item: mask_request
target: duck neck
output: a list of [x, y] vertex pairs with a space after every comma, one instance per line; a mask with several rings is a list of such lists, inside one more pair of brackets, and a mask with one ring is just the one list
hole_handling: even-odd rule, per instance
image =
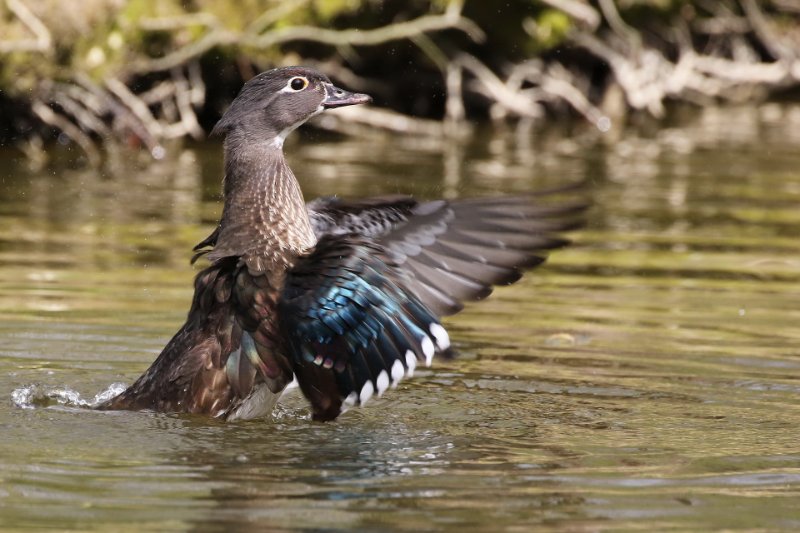
[[285, 268], [292, 263], [295, 257], [314, 245], [316, 241], [299, 184], [284, 158], [282, 144], [274, 139], [254, 140], [231, 133], [225, 140], [225, 163], [224, 204], [217, 244], [209, 257], [213, 259], [231, 256], [241, 256], [251, 270], [260, 271]]

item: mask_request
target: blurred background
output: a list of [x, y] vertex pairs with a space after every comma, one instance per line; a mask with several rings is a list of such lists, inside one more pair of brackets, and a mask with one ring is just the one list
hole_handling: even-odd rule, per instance
[[[793, 0], [0, 0], [0, 529], [107, 531], [623, 531], [800, 530], [800, 91], [800, 2]], [[308, 200], [320, 195], [362, 196], [400, 193], [425, 198], [513, 195], [582, 181], [593, 206], [570, 247], [554, 252], [543, 266], [445, 322], [460, 357], [436, 363], [362, 409], [349, 411], [333, 424], [313, 424], [303, 398], [290, 395], [271, 418], [238, 424], [148, 412], [102, 413], [86, 409], [95, 395], [138, 378], [184, 320], [192, 297], [191, 247], [213, 231], [221, 211], [222, 145], [205, 136], [245, 81], [261, 70], [287, 64], [313, 65], [344, 87], [374, 95], [374, 105], [326, 111], [288, 138], [285, 152]]]
[[111, 144], [143, 146], [156, 158], [163, 157], [168, 141], [189, 137], [201, 140], [245, 81], [260, 71], [281, 65], [302, 64], [318, 67], [344, 86], [374, 95], [376, 106], [318, 120], [319, 127], [351, 131], [357, 126], [401, 131], [420, 136], [467, 137], [475, 120], [529, 132], [534, 124], [577, 117], [604, 132], [651, 119], [664, 120], [675, 105], [708, 106], [723, 102], [752, 103], [794, 95], [800, 80], [800, 3], [790, 0], [512, 0], [500, 3], [477, 0], [89, 0], [64, 3], [58, 0], [5, 0], [0, 8], [0, 142], [17, 146], [33, 160], [48, 157], [42, 143], [55, 139], [76, 144], [89, 164], [100, 164], [102, 149]]

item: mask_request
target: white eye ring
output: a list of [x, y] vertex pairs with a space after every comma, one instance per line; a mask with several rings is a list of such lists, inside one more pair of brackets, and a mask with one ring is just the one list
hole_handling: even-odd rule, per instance
[[309, 82], [307, 78], [301, 76], [297, 76], [290, 79], [287, 83], [286, 89], [291, 92], [297, 92], [301, 91], [305, 89], [309, 86]]

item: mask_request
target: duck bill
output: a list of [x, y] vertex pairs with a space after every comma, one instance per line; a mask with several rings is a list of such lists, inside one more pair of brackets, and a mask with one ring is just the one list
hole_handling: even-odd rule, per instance
[[333, 108], [368, 103], [372, 101], [372, 98], [366, 94], [350, 92], [339, 88], [331, 84], [326, 84], [325, 87], [326, 96], [322, 103], [323, 107], [328, 108]]

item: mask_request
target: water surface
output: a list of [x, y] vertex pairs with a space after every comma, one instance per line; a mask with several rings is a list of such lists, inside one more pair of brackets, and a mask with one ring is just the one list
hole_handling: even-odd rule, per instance
[[96, 530], [387, 530], [476, 531], [690, 529], [800, 529], [800, 150], [800, 108], [770, 105], [757, 109], [713, 109], [647, 134], [602, 135], [584, 130], [544, 134], [532, 140], [482, 134], [467, 147], [446, 146], [437, 141], [380, 136], [346, 140], [312, 132], [286, 146], [290, 161], [309, 198], [325, 193], [352, 196], [404, 192], [423, 197], [510, 194], [587, 179], [595, 202], [588, 228], [574, 234], [575, 246], [555, 253], [546, 266], [446, 322], [461, 359], [436, 364], [382, 398], [329, 424], [312, 423], [300, 394], [290, 395], [271, 419], [231, 424], [190, 416], [93, 411], [77, 406], [115, 383], [130, 383], [142, 372], [181, 323], [191, 297], [190, 247], [209, 233], [219, 212], [220, 148], [216, 144], [173, 151], [166, 160], [150, 164], [129, 153], [114, 154], [102, 172], [64, 166], [35, 171], [10, 150], [0, 157], [0, 527]]

